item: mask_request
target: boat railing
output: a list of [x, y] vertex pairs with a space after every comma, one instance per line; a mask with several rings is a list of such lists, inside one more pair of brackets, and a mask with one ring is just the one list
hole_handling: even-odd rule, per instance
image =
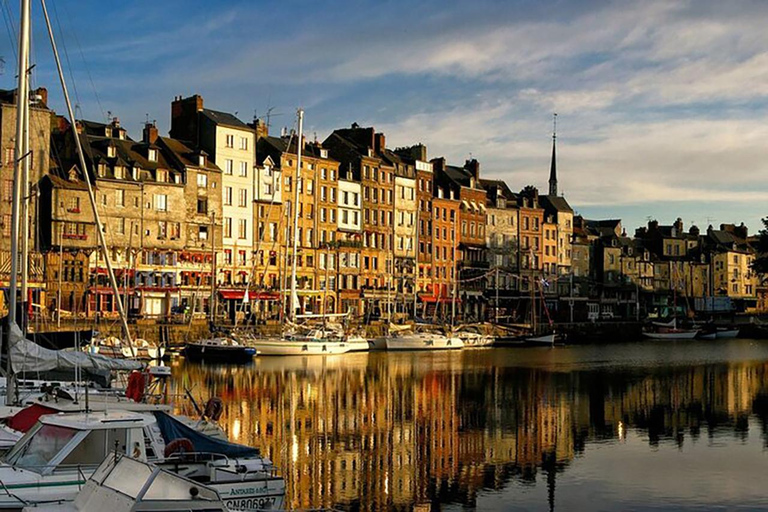
[[0, 485], [6, 494], [7, 495], [12, 498], [25, 505], [25, 506], [30, 504], [28, 502], [14, 493], [11, 493], [10, 491], [2, 480], [0, 480]]
[[161, 462], [175, 464], [181, 463], [210, 462], [219, 462], [223, 463], [221, 467], [233, 465], [237, 468], [244, 468], [244, 470], [237, 473], [243, 476], [250, 474], [258, 475], [265, 474], [265, 480], [279, 476], [279, 471], [277, 467], [270, 463], [257, 470], [249, 470], [247, 465], [241, 463], [239, 458], [231, 458], [227, 455], [215, 452], [182, 452], [178, 453], [174, 453]]

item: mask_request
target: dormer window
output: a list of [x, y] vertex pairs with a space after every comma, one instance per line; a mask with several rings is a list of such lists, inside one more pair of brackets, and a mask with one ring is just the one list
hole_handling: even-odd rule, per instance
[[107, 147], [107, 157], [111, 158], [115, 158], [116, 156], [116, 147], [112, 145], [111, 145]]
[[328, 157], [328, 150], [323, 148], [321, 148], [320, 151], [320, 157], [324, 159], [327, 159]]
[[164, 182], [162, 183], [168, 182], [168, 173], [166, 170], [162, 169], [158, 169], [156, 173], [156, 181], [159, 182]]
[[99, 177], [104, 177], [106, 173], [106, 165], [103, 163], [99, 163], [97, 167], [97, 172]]
[[123, 166], [118, 165], [114, 167], [114, 175], [116, 179], [124, 179], [125, 175], [125, 170]]
[[132, 178], [137, 181], [139, 181], [140, 177], [140, 169], [138, 166], [134, 166], [132, 169]]
[[149, 148], [148, 153], [148, 160], [154, 162], [158, 161], [157, 160], [157, 150], [152, 148]]
[[200, 167], [204, 167], [206, 165], [205, 162], [205, 155], [200, 154], [199, 156], [198, 154], [198, 164]]

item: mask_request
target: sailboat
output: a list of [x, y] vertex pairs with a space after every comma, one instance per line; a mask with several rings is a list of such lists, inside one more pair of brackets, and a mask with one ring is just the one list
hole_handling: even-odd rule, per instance
[[[281, 336], [275, 337], [268, 337], [254, 336], [247, 341], [247, 345], [256, 349], [260, 356], [320, 355], [344, 354], [352, 349], [352, 344], [348, 343], [346, 335], [338, 336], [319, 330], [314, 330], [307, 333], [302, 333], [298, 321], [301, 317], [297, 312], [299, 305], [297, 290], [297, 273], [298, 237], [294, 235], [291, 263], [291, 277], [289, 307], [289, 318], [283, 323]], [[293, 234], [298, 233], [299, 208], [301, 184], [303, 125], [304, 111], [298, 108], [297, 115], [298, 132], [297, 137], [297, 155], [295, 184], [294, 188], [295, 192], [293, 207]], [[285, 331], [289, 324], [294, 332]]]

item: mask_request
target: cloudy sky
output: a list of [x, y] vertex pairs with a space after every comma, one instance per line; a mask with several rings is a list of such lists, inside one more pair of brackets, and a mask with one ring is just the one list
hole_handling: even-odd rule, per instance
[[[621, 217], [630, 230], [652, 217], [666, 224], [681, 216], [686, 225], [744, 221], [754, 231], [768, 211], [768, 3], [761, 1], [544, 1], [424, 1], [386, 0], [343, 2], [166, 0], [118, 2], [59, 0], [50, 6], [78, 96], [79, 114], [97, 121], [116, 114], [136, 138], [147, 115], [167, 132], [172, 97], [200, 93], [210, 108], [235, 112], [245, 121], [272, 108], [272, 132], [294, 125], [295, 108], [304, 107], [308, 134], [323, 139], [334, 129], [355, 122], [385, 131], [389, 146], [426, 143], [431, 157], [444, 156], [458, 165], [471, 155], [480, 161], [482, 174], [507, 180], [514, 190], [530, 183], [546, 189], [551, 148], [552, 113], [557, 111], [560, 189], [579, 213], [592, 218]], [[34, 5], [36, 82], [52, 89], [52, 106], [63, 113], [38, 6]], [[0, 87], [12, 88], [14, 51], [7, 31], [0, 39], [0, 53], [6, 61]], [[16, 1], [3, 2], [5, 22], [17, 25]]]

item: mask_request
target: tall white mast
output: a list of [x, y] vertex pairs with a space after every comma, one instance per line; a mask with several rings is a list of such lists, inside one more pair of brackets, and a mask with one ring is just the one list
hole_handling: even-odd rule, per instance
[[134, 347], [128, 326], [123, 303], [114, 273], [105, 238], [103, 225], [100, 218], [94, 190], [86, 163], [77, 127], [74, 113], [68, 92], [50, 20], [46, 6], [45, 0], [41, 0], [42, 7], [50, 40], [67, 109], [74, 141], [78, 154], [80, 167], [86, 183], [101, 248], [103, 254], [115, 300], [119, 313], [125, 338], [133, 351]]
[[19, 248], [20, 204], [23, 198], [24, 189], [22, 185], [24, 161], [28, 158], [24, 135], [27, 124], [29, 98], [28, 93], [28, 78], [30, 38], [30, 0], [21, 0], [20, 5], [21, 17], [19, 30], [17, 91], [16, 132], [14, 159], [11, 230], [11, 266], [9, 284], [8, 306], [7, 363], [7, 375], [6, 404], [11, 405], [15, 400], [15, 381], [11, 364], [10, 349], [11, 340], [10, 331], [18, 321], [16, 316], [18, 280]]
[[296, 306], [298, 302], [297, 289], [297, 279], [296, 275], [297, 269], [297, 262], [299, 241], [298, 232], [299, 209], [302, 157], [303, 123], [304, 112], [301, 108], [297, 110], [298, 127], [297, 150], [297, 162], [294, 187], [295, 194], [294, 195], [295, 200], [293, 206], [294, 210], [293, 235], [293, 247], [291, 273], [291, 282], [290, 313], [289, 318], [296, 323]]
[[23, 199], [24, 190], [23, 183], [23, 160], [27, 159], [24, 136], [26, 125], [25, 118], [28, 114], [28, 69], [30, 41], [30, 0], [21, 0], [20, 5], [21, 16], [19, 32], [18, 58], [17, 97], [17, 119], [13, 182], [11, 232], [11, 270], [9, 288], [9, 324], [18, 323], [16, 316], [16, 307], [18, 300], [18, 288], [20, 225], [20, 204]]

